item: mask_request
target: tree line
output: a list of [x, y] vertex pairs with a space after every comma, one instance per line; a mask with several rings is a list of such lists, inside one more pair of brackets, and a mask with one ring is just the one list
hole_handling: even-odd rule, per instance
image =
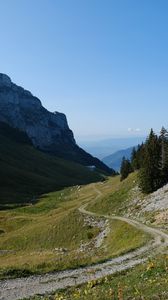
[[138, 170], [139, 185], [143, 193], [150, 193], [156, 190], [161, 187], [168, 182], [168, 132], [163, 126], [160, 132], [160, 136], [154, 133], [153, 129], [151, 129], [150, 133], [145, 142], [138, 146], [133, 148], [130, 160], [123, 157], [120, 170], [121, 177], [121, 181], [125, 179], [131, 172]]

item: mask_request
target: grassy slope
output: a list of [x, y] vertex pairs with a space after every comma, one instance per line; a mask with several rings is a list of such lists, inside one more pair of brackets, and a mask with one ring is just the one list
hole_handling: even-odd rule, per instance
[[84, 300], [146, 300], [168, 300], [168, 288], [167, 290], [168, 282], [167, 272], [168, 268], [168, 256], [165, 254], [163, 254], [158, 257], [154, 258], [143, 265], [137, 266], [132, 270], [124, 271], [115, 275], [106, 277], [101, 280], [93, 281], [81, 286], [74, 288], [70, 288], [64, 291], [60, 291], [52, 294], [52, 295], [43, 297], [39, 296], [32, 297], [31, 300], [58, 300], [62, 299], [71, 300], [77, 299]]
[[110, 181], [109, 181], [108, 185], [103, 188], [103, 185], [99, 184], [99, 185], [102, 190], [104, 194], [103, 201], [100, 197], [97, 201], [92, 201], [88, 208], [91, 211], [103, 214], [114, 214], [118, 215], [122, 214], [125, 210], [130, 199], [130, 193], [131, 189], [135, 187], [137, 183], [137, 174], [135, 173], [131, 173], [129, 177], [123, 181], [121, 182], [120, 183], [120, 178], [121, 177], [117, 176]]
[[[112, 220], [109, 224], [111, 230], [105, 241], [104, 245], [98, 249], [93, 249], [85, 253], [81, 253], [77, 251], [81, 243], [89, 242], [91, 238], [98, 234], [99, 230], [95, 225], [91, 227], [84, 223], [84, 216], [79, 213], [77, 209], [84, 203], [89, 201], [93, 201], [97, 195], [93, 184], [84, 186], [79, 191], [78, 187], [69, 188], [45, 195], [36, 204], [11, 210], [0, 211], [0, 226], [1, 232], [0, 247], [1, 250], [11, 250], [15, 252], [5, 253], [0, 256], [1, 274], [2, 277], [10, 275], [16, 276], [21, 274], [33, 272], [37, 273], [79, 266], [97, 262], [124, 253], [141, 245], [146, 241], [146, 237], [142, 232], [123, 222]], [[111, 185], [116, 186], [119, 179], [113, 178], [103, 183], [97, 183], [96, 185], [102, 192], [102, 199], [107, 196], [111, 189]], [[67, 248], [66, 252], [62, 254], [54, 250], [59, 247]]]
[[100, 180], [101, 176], [97, 173], [89, 170], [87, 168], [75, 163], [71, 162], [45, 154], [35, 149], [30, 145], [17, 141], [16, 143], [10, 136], [6, 138], [0, 130], [0, 206], [3, 207], [3, 205], [8, 204], [25, 203], [33, 199], [38, 195], [54, 190], [57, 190], [67, 186], [78, 184], [84, 184]]

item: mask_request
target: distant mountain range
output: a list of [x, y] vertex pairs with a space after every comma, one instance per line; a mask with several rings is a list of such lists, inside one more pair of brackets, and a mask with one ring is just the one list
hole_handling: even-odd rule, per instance
[[78, 142], [81, 147], [90, 153], [94, 156], [95, 156], [102, 160], [107, 156], [111, 155], [116, 152], [122, 149], [126, 149], [142, 143], [145, 139], [145, 137], [127, 137], [125, 138], [113, 138], [96, 141], [79, 140], [79, 142]]
[[131, 147], [126, 149], [120, 150], [116, 152], [111, 155], [105, 157], [101, 160], [110, 167], [114, 169], [119, 172], [120, 170], [121, 163], [123, 156], [128, 159], [132, 158], [131, 157], [131, 155], [133, 147]]

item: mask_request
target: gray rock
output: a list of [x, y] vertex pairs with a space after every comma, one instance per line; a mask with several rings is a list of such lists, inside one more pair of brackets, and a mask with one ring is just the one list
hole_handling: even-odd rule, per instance
[[45, 150], [52, 145], [63, 143], [75, 143], [72, 131], [69, 129], [66, 117], [64, 114], [57, 112], [52, 113], [45, 109], [42, 105], [40, 100], [32, 95], [29, 91], [27, 91], [13, 83], [9, 77], [4, 74], [0, 74], [0, 110], [1, 112], [0, 117], [0, 121], [7, 123], [12, 126], [26, 132], [32, 141], [35, 146], [43, 150]]

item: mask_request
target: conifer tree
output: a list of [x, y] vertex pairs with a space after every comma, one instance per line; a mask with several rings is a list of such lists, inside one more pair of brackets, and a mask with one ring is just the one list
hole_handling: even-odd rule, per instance
[[137, 170], [138, 170], [142, 167], [143, 163], [144, 155], [144, 150], [145, 146], [143, 142], [141, 145], [138, 145], [137, 152]]
[[143, 153], [143, 161], [142, 166], [139, 173], [139, 177], [140, 187], [143, 192], [148, 193], [152, 192], [158, 189], [162, 185], [161, 164], [161, 147], [159, 138], [157, 136], [151, 128], [151, 130], [150, 134], [144, 146]]
[[137, 149], [134, 147], [132, 151], [131, 158], [131, 163], [133, 170], [139, 170], [142, 165], [143, 161], [143, 159], [144, 145], [142, 142], [142, 144], [137, 146]]
[[161, 167], [163, 180], [163, 184], [168, 182], [168, 134], [167, 130], [163, 127], [162, 127], [160, 132], [160, 136], [159, 139], [160, 137], [161, 149]]
[[133, 171], [130, 161], [124, 157], [123, 157], [120, 170], [121, 177], [120, 178], [121, 181], [128, 177], [129, 174]]
[[135, 147], [133, 147], [131, 155], [131, 163], [133, 170], [137, 170], [138, 168], [137, 153], [137, 151]]

